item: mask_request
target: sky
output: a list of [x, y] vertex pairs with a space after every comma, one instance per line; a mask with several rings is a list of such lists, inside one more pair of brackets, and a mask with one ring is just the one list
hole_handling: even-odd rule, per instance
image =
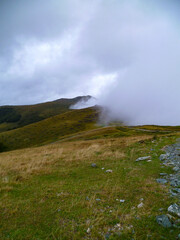
[[63, 97], [75, 97], [81, 95], [93, 95], [96, 99], [96, 103], [105, 107], [109, 113], [107, 120], [122, 119], [129, 124], [145, 124], [180, 125], [180, 18], [179, 14], [180, 8], [180, 0], [153, 0], [149, 1], [139, 0], [35, 0], [28, 1], [24, 0], [0, 0], [0, 105], [18, 105], [31, 104], [53, 100]]

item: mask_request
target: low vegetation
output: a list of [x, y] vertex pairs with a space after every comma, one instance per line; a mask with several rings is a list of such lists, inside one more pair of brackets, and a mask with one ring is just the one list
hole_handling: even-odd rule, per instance
[[[165, 239], [176, 239], [179, 232], [179, 228], [163, 228], [156, 222], [156, 216], [165, 213], [172, 200], [168, 193], [168, 184], [164, 185], [157, 184], [156, 180], [161, 172], [171, 173], [173, 169], [160, 166], [159, 156], [163, 151], [164, 146], [174, 143], [180, 135], [180, 127], [148, 126], [129, 127], [114, 123], [108, 126], [97, 125], [100, 109], [97, 107], [78, 110], [67, 110], [64, 101], [61, 115], [53, 107], [52, 112], [44, 105], [34, 107], [30, 110], [34, 123], [29, 124], [30, 118], [24, 113], [26, 125], [20, 127], [19, 116], [14, 110], [4, 109], [6, 115], [0, 114], [0, 220], [0, 240], [21, 240], [77, 240], [81, 239], [98, 240], [113, 240], [120, 239], [124, 240]], [[138, 157], [151, 156], [151, 161], [135, 161]], [[18, 129], [6, 131], [10, 125]], [[47, 119], [36, 119], [37, 115]], [[38, 114], [32, 114], [36, 107]], [[164, 209], [160, 213], [159, 209]]]
[[92, 129], [97, 128], [96, 122], [98, 118], [98, 108], [88, 108], [86, 109], [76, 110], [72, 110], [66, 113], [55, 116], [41, 121], [36, 123], [32, 124], [13, 130], [4, 132], [0, 134], [0, 143], [1, 141], [7, 150], [11, 150], [15, 149], [41, 145], [56, 141], [62, 137], [66, 135], [72, 134], [78, 132]]
[[[159, 161], [159, 156], [162, 152], [162, 147], [175, 141], [179, 134], [175, 133], [158, 135], [150, 134], [127, 136], [111, 137], [114, 132], [113, 126], [111, 133], [110, 128], [103, 129], [109, 137], [85, 140], [76, 139], [64, 142], [59, 142], [41, 147], [31, 148], [6, 152], [0, 154], [0, 195], [1, 199], [0, 206], [0, 211], [1, 215], [0, 222], [1, 229], [0, 234], [0, 239], [14, 239], [18, 240], [27, 239], [60, 239], [78, 239], [136, 239], [140, 240], [147, 239], [175, 239], [179, 232], [179, 229], [165, 229], [157, 224], [155, 217], [160, 214], [159, 209], [168, 207], [172, 200], [167, 196], [168, 188], [157, 184], [155, 180], [162, 171]], [[144, 155], [152, 155], [152, 162], [135, 162], [136, 158]], [[167, 168], [162, 170], [171, 173], [171, 169]], [[143, 201], [143, 207], [138, 208], [138, 205]], [[91, 163], [96, 163], [97, 167], [91, 167]], [[111, 169], [113, 173], [107, 173], [106, 169]], [[126, 200], [121, 203], [120, 200]]]
[[89, 99], [91, 97], [89, 96], [81, 96], [83, 97], [78, 97], [70, 99], [59, 99], [54, 101], [37, 104], [33, 105], [15, 106], [4, 106], [0, 107], [0, 132], [4, 132], [5, 131], [14, 129], [25, 126], [29, 124], [41, 121], [50, 117], [70, 111], [70, 106], [75, 104], [80, 101], [84, 99], [85, 101]]

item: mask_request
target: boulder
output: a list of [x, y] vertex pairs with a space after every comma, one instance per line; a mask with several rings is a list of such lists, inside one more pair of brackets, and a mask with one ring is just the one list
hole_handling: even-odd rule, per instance
[[156, 183], [165, 184], [168, 182], [167, 180], [162, 178], [163, 179], [160, 178], [155, 180], [158, 182]]
[[167, 227], [172, 227], [172, 225], [167, 215], [159, 215], [161, 216], [157, 216], [156, 219], [157, 223], [164, 227], [169, 228]]
[[172, 213], [178, 216], [179, 218], [180, 216], [180, 206], [175, 203], [175, 204], [170, 205], [168, 208], [168, 212]]

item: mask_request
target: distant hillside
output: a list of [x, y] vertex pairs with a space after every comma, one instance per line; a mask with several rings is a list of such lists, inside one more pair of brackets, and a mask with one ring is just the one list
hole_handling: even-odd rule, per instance
[[96, 123], [100, 110], [99, 108], [95, 107], [83, 109], [77, 110], [72, 110], [65, 113], [57, 115], [35, 123], [13, 130], [0, 133], [0, 147], [3, 150], [11, 150], [15, 149], [28, 147], [41, 145], [47, 143], [53, 142], [64, 136], [82, 131], [96, 128]]
[[92, 97], [90, 96], [79, 96], [79, 97], [68, 99], [63, 98], [61, 99], [49, 102], [32, 105], [16, 106], [1, 106], [0, 109], [0, 132], [2, 132], [14, 129], [25, 126], [29, 124], [35, 123], [53, 116], [70, 111], [69, 107], [75, 104], [80, 101], [84, 101], [88, 100]]

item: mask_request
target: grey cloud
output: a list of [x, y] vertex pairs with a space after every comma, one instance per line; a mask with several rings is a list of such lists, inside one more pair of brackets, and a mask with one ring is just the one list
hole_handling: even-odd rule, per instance
[[179, 92], [180, 86], [180, 72], [178, 64], [180, 59], [180, 34], [179, 30], [180, 20], [178, 14], [180, 6], [178, 1], [162, 0], [146, 2], [141, 0], [122, 1], [116, 0], [111, 1], [107, 0], [68, 0], [64, 1], [54, 0], [34, 0], [30, 1], [20, 0], [13, 1], [7, 0], [2, 0], [0, 10], [0, 100], [0, 104], [29, 104], [64, 97], [88, 94], [94, 94], [98, 99], [98, 103], [109, 109], [111, 119], [115, 118], [128, 120], [129, 124], [155, 123], [160, 124], [180, 124], [180, 115], [177, 102], [180, 102]]

